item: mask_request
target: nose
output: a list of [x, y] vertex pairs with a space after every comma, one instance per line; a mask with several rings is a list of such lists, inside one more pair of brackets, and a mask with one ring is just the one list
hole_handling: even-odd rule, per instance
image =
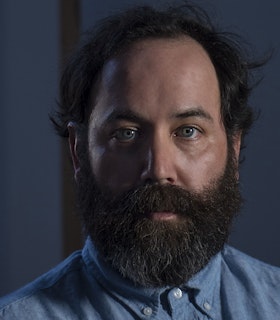
[[171, 137], [160, 139], [154, 139], [153, 142], [148, 145], [144, 154], [144, 158], [142, 171], [141, 176], [141, 182], [144, 184], [150, 184], [154, 183], [163, 184], [176, 184], [177, 177], [175, 160], [175, 156], [172, 144]]

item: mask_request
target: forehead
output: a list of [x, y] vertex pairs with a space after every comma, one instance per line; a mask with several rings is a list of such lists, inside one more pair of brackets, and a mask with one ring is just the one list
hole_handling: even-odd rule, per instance
[[103, 112], [109, 112], [110, 107], [127, 108], [132, 108], [137, 112], [145, 112], [153, 110], [158, 113], [165, 111], [176, 112], [178, 108], [184, 107], [188, 105], [191, 107], [216, 108], [216, 113], [220, 115], [220, 95], [218, 82], [215, 69], [207, 53], [200, 44], [191, 38], [186, 37], [175, 39], [152, 39], [140, 41], [132, 45], [123, 53], [109, 60], [105, 65], [102, 71], [98, 97], [93, 113], [99, 113], [103, 107], [108, 109]]

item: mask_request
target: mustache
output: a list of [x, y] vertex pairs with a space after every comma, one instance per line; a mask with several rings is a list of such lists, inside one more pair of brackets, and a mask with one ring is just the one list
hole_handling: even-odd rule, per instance
[[201, 207], [199, 211], [203, 210], [203, 198], [210, 198], [206, 195], [207, 191], [206, 190], [202, 193], [191, 192], [174, 185], [145, 185], [126, 192], [122, 195], [114, 199], [111, 197], [106, 197], [106, 211], [109, 212], [114, 211], [114, 214], [123, 214], [124, 212], [127, 214], [133, 213], [142, 216], [152, 212], [172, 212], [179, 215], [188, 216]]

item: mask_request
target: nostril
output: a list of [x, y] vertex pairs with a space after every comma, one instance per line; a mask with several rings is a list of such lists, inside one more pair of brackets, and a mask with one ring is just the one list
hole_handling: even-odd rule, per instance
[[153, 178], [155, 179], [151, 178], [148, 178], [143, 181], [144, 186], [145, 185], [157, 185], [172, 184], [170, 185], [175, 184], [175, 181], [171, 178], [165, 178], [161, 179]]

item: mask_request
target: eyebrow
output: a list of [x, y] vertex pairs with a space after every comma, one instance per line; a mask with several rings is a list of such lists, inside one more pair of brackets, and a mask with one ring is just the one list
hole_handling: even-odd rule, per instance
[[172, 117], [177, 118], [185, 118], [194, 117], [203, 118], [212, 122], [213, 122], [213, 119], [211, 115], [201, 107], [199, 106], [197, 107], [191, 108], [185, 111], [176, 113], [173, 114]]
[[124, 120], [136, 122], [145, 121], [145, 118], [139, 114], [128, 109], [124, 109], [120, 110], [115, 110], [111, 113], [109, 115], [106, 119], [106, 122], [110, 123], [118, 120]]
[[[147, 120], [141, 115], [134, 111], [134, 112], [128, 109], [124, 109], [120, 110], [114, 110], [111, 114], [110, 113], [106, 119], [106, 123], [115, 122], [113, 121], [123, 120], [135, 122], [147, 122]], [[180, 112], [181, 111], [177, 112], [171, 114], [170, 118], [174, 118], [181, 119], [195, 117], [202, 118], [210, 121], [213, 122], [213, 119], [211, 115], [202, 108], [203, 107], [198, 106], [198, 107], [189, 108], [188, 110]]]

